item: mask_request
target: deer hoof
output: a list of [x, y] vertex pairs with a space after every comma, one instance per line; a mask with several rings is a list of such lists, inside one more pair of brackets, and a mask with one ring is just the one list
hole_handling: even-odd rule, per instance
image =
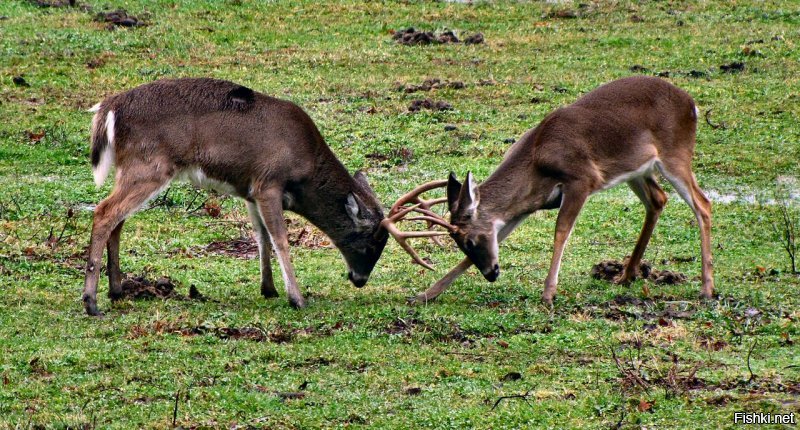
[[306, 307], [306, 304], [304, 299], [300, 298], [291, 298], [290, 297], [289, 302], [292, 308], [297, 309], [301, 309]]
[[407, 298], [407, 304], [410, 305], [423, 305], [428, 303], [434, 300], [436, 298], [434, 297], [430, 297], [430, 299], [427, 295], [423, 294], [418, 295], [410, 297]]
[[270, 289], [268, 288], [264, 288], [262, 287], [261, 291], [261, 295], [266, 299], [275, 298], [279, 297], [278, 291], [274, 289], [274, 287]]
[[632, 283], [636, 278], [635, 276], [630, 276], [624, 273], [622, 273], [614, 278], [612, 281], [613, 284], [618, 285], [628, 285]]

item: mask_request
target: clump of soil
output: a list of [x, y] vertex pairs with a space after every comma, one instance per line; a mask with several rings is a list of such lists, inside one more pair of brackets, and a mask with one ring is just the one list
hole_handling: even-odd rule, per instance
[[144, 276], [136, 276], [136, 277], [125, 279], [121, 285], [122, 292], [121, 299], [149, 299], [160, 298], [164, 299], [169, 298], [181, 298], [175, 290], [175, 286], [169, 278], [165, 277], [161, 277], [154, 282], [145, 278]]
[[98, 13], [95, 17], [95, 21], [108, 23], [107, 29], [112, 30], [115, 26], [128, 27], [139, 27], [148, 25], [144, 21], [134, 16], [130, 15], [123, 9], [119, 9], [114, 11]]
[[[644, 261], [640, 263], [639, 270], [642, 278], [648, 279], [658, 285], [676, 285], [685, 283], [689, 278], [683, 273], [668, 270], [661, 271], [653, 269], [651, 264]], [[613, 281], [617, 276], [621, 275], [628, 260], [622, 262], [615, 260], [603, 260], [593, 266], [590, 273], [594, 279], [600, 279], [608, 281]]]
[[395, 31], [392, 37], [396, 42], [405, 45], [417, 45], [440, 44], [453, 43], [476, 44], [484, 43], [485, 39], [482, 33], [476, 33], [467, 37], [462, 42], [453, 31], [449, 30], [442, 32], [438, 35], [431, 31], [420, 31], [410, 27], [408, 28]]
[[411, 85], [401, 84], [396, 87], [396, 91], [407, 93], [412, 93], [422, 91], [430, 91], [434, 89], [448, 88], [453, 89], [461, 89], [465, 88], [465, 84], [461, 81], [443, 81], [438, 78], [434, 78], [430, 79], [426, 79], [421, 85]]
[[423, 109], [426, 109], [436, 111], [444, 111], [453, 110], [453, 106], [449, 103], [444, 101], [434, 101], [428, 98], [420, 100], [415, 100], [409, 105], [408, 110], [410, 112], [417, 112]]
[[720, 66], [720, 70], [724, 73], [738, 73], [744, 71], [746, 66], [744, 62], [733, 62], [728, 64], [724, 64]]
[[76, 0], [30, 0], [30, 3], [41, 8], [52, 8], [73, 7], [77, 6]]

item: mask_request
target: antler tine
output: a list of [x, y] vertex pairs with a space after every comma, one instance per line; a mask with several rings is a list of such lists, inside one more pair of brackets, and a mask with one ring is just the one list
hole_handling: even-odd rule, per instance
[[[427, 191], [446, 186], [447, 180], [427, 182], [415, 188], [398, 199], [391, 208], [387, 216], [382, 222], [383, 227], [391, 234], [402, 248], [411, 256], [414, 261], [429, 270], [433, 270], [432, 266], [423, 260], [407, 242], [408, 238], [428, 237], [441, 247], [442, 243], [437, 240], [439, 236], [448, 234], [447, 232], [431, 231], [415, 231], [405, 232], [400, 230], [395, 223], [405, 219], [411, 221], [426, 221], [428, 229], [436, 225], [443, 227], [450, 232], [456, 229], [441, 216], [430, 210], [432, 206], [446, 202], [447, 198], [421, 199], [420, 195]], [[410, 212], [416, 212], [422, 215], [411, 218], [405, 218]], [[406, 206], [409, 202], [412, 206]]]
[[420, 185], [399, 198], [392, 207], [389, 213], [391, 215], [399, 210], [401, 207], [410, 202], [423, 204], [424, 202], [419, 200], [419, 195], [430, 190], [443, 187], [447, 185], [447, 180], [441, 180], [437, 181], [433, 181]]

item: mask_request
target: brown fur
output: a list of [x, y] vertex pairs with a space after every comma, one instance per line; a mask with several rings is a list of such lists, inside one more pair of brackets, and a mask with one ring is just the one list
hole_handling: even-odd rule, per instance
[[[711, 204], [697, 184], [691, 169], [691, 160], [694, 152], [697, 118], [695, 104], [686, 92], [659, 78], [638, 76], [613, 81], [589, 92], [574, 103], [551, 113], [510, 148], [501, 164], [485, 182], [473, 190], [479, 201], [473, 214], [465, 210], [468, 189], [451, 177], [448, 193], [451, 203], [451, 223], [459, 229], [453, 237], [468, 257], [426, 292], [418, 295], [417, 302], [434, 299], [457, 277], [474, 263], [491, 282], [499, 275], [498, 257], [493, 249], [529, 214], [540, 209], [559, 208], [553, 256], [542, 299], [551, 304], [555, 293], [562, 253], [575, 221], [585, 201], [592, 194], [615, 184], [615, 180], [637, 171], [653, 159], [658, 160], [651, 168], [625, 180], [646, 207], [647, 213], [642, 231], [627, 266], [618, 282], [629, 282], [636, 277], [636, 270], [667, 198], [655, 179], [655, 170], [660, 171], [679, 191], [694, 211], [700, 228], [703, 279], [702, 296], [709, 298], [714, 293], [711, 254]], [[497, 220], [505, 226], [496, 233], [493, 224]]]
[[[261, 94], [231, 82], [200, 78], [156, 81], [107, 98], [101, 103], [94, 122], [92, 138], [92, 164], [97, 168], [104, 151], [115, 150], [116, 182], [111, 195], [97, 206], [95, 213], [83, 301], [89, 314], [97, 314], [96, 301], [97, 272], [103, 246], [108, 240], [110, 296], [115, 299], [119, 294], [118, 242], [122, 221], [180, 173], [200, 169], [205, 176], [233, 188], [234, 194], [247, 200], [261, 249], [263, 295], [271, 297], [278, 295], [272, 284], [267, 239], [271, 240], [282, 268], [290, 302], [295, 306], [304, 306], [304, 301], [297, 288], [288, 254], [288, 242], [281, 212], [284, 208], [302, 215], [326, 233], [342, 252], [351, 270], [351, 281], [362, 286], [384, 248], [387, 233], [379, 227], [383, 216], [381, 206], [362, 174], [351, 176], [326, 144], [311, 118], [295, 104]], [[107, 142], [105, 120], [110, 111], [114, 113], [114, 142]]]

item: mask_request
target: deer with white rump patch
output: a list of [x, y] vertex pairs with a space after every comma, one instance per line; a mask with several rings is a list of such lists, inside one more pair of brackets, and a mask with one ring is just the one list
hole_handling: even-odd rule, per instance
[[[616, 282], [627, 283], [635, 279], [638, 267], [657, 221], [668, 198], [657, 182], [655, 174], [660, 172], [694, 212], [700, 232], [702, 263], [701, 297], [712, 298], [714, 288], [711, 248], [711, 204], [698, 185], [691, 168], [694, 149], [698, 112], [692, 99], [686, 92], [663, 80], [652, 77], [630, 77], [611, 82], [588, 93], [572, 104], [552, 112], [535, 128], [529, 131], [509, 149], [500, 165], [486, 181], [478, 185], [469, 172], [463, 185], [451, 174], [448, 181], [427, 184], [408, 194], [416, 195], [437, 185], [447, 186], [447, 201], [451, 215], [450, 223], [438, 216], [436, 224], [444, 226], [467, 257], [439, 281], [411, 301], [424, 303], [437, 297], [459, 276], [474, 264], [488, 281], [494, 282], [500, 274], [498, 246], [529, 214], [542, 209], [558, 209], [553, 254], [542, 297], [545, 303], [552, 304], [556, 290], [560, 265], [565, 246], [581, 209], [590, 195], [625, 182], [643, 203], [646, 210], [644, 225], [630, 258]], [[431, 218], [437, 214], [429, 213], [425, 217]]]
[[107, 98], [94, 107], [91, 159], [96, 183], [102, 185], [112, 165], [117, 165], [114, 189], [95, 209], [83, 294], [84, 308], [89, 315], [99, 315], [96, 298], [103, 248], [107, 246], [108, 258], [109, 297], [114, 300], [122, 295], [119, 262], [120, 235], [125, 219], [177, 178], [188, 179], [200, 186], [208, 186], [244, 198], [258, 241], [261, 269], [261, 292], [264, 297], [277, 297], [271, 271], [269, 241], [276, 254], [290, 304], [295, 307], [306, 306], [299, 290], [290, 258], [287, 232], [282, 210], [290, 210], [303, 216], [329, 236], [345, 258], [350, 281], [359, 288], [365, 284], [386, 243], [388, 234], [381, 224], [383, 217], [381, 206], [362, 173], [351, 176], [327, 146], [311, 118], [295, 104], [267, 96], [230, 82], [211, 79], [176, 79], [156, 81]]

